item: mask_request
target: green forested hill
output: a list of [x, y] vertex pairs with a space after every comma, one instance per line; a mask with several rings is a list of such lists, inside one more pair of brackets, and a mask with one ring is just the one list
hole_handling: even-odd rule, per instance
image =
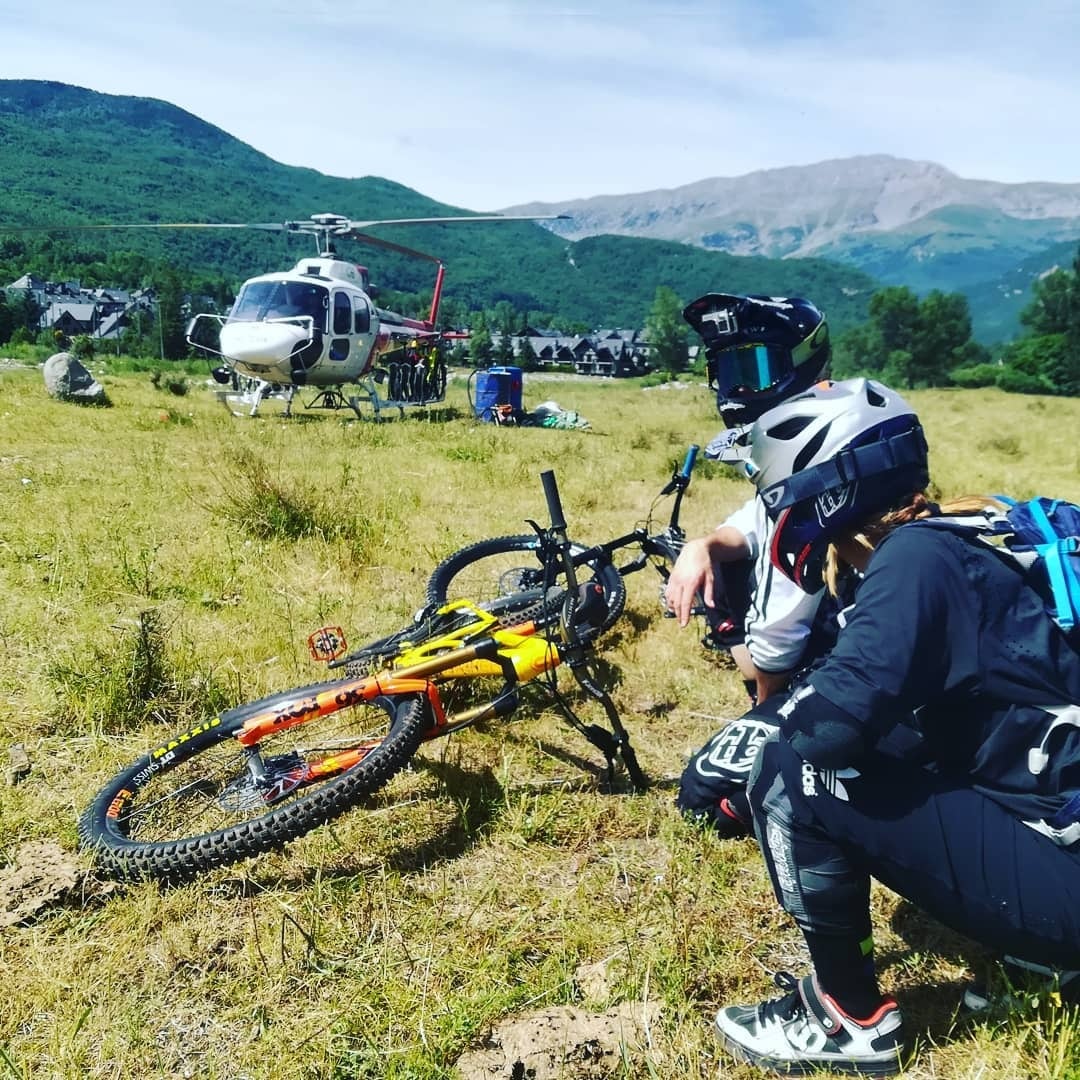
[[[138, 285], [169, 265], [188, 281], [216, 281], [224, 292], [253, 274], [286, 267], [308, 251], [312, 238], [232, 230], [90, 231], [3, 231], [25, 227], [146, 222], [252, 222], [300, 219], [328, 211], [358, 219], [440, 214], [458, 211], [383, 177], [347, 179], [277, 163], [225, 132], [172, 105], [153, 99], [107, 95], [55, 82], [0, 80], [0, 168], [6, 181], [0, 192], [0, 286], [28, 272], [81, 279], [84, 284]], [[435, 254], [447, 264], [446, 296], [468, 309], [488, 308], [507, 299], [520, 311], [548, 313], [592, 326], [643, 325], [659, 284], [669, 286], [685, 301], [709, 289], [809, 296], [827, 311], [838, 329], [862, 320], [876, 282], [864, 273], [822, 260], [778, 260], [736, 257], [666, 242], [603, 235], [571, 244], [538, 225], [524, 223], [457, 226], [400, 226], [380, 232], [389, 239]], [[403, 304], [416, 303], [432, 283], [430, 264], [355, 245], [348, 254], [372, 268], [372, 279]], [[329, 166], [312, 146], [312, 165]]]

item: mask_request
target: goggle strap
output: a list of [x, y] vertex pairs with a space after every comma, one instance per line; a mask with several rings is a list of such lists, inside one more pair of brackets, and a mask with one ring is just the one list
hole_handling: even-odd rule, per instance
[[858, 447], [844, 449], [827, 461], [803, 470], [763, 490], [761, 496], [770, 512], [774, 513], [822, 493], [850, 483], [862, 477], [872, 476], [904, 466], [925, 461], [926, 443], [921, 426], [917, 425], [908, 431]]

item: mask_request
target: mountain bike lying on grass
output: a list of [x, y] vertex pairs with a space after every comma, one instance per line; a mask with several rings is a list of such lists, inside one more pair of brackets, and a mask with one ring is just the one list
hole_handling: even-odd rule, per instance
[[[544, 578], [543, 536], [538, 533], [496, 537], [475, 542], [448, 556], [433, 572], [426, 587], [428, 605], [442, 606], [456, 599], [468, 598], [478, 602], [509, 598], [517, 594], [535, 595]], [[601, 581], [610, 598], [603, 630], [611, 627], [623, 612], [627, 592], [621, 578], [651, 563], [661, 576], [661, 600], [670, 570], [685, 542], [685, 532], [679, 523], [682, 499], [687, 489], [699, 450], [698, 445], [691, 445], [683, 461], [657, 496], [653, 506], [664, 496], [674, 494], [668, 525], [658, 533], [650, 533], [651, 520], [620, 537], [590, 548], [571, 543], [571, 556], [576, 569], [586, 568]], [[618, 567], [613, 562], [616, 552], [630, 548], [639, 552], [632, 560]]]
[[[410, 626], [346, 655], [338, 632], [325, 629], [310, 639], [313, 655], [345, 670], [345, 677], [281, 692], [228, 710], [160, 743], [117, 775], [101, 790], [79, 822], [80, 841], [94, 852], [100, 868], [116, 876], [177, 881], [275, 849], [336, 818], [385, 785], [408, 763], [423, 742], [445, 736], [485, 718], [508, 718], [519, 706], [524, 684], [540, 686], [572, 727], [604, 753], [610, 780], [618, 758], [633, 786], [642, 790], [648, 785], [614, 704], [593, 672], [594, 641], [622, 612], [626, 597], [623, 576], [655, 559], [664, 575], [682, 543], [678, 512], [698, 450], [695, 445], [664, 491], [677, 493], [668, 527], [653, 537], [643, 527], [607, 544], [586, 548], [569, 540], [554, 473], [542, 473], [550, 525], [527, 537], [510, 537], [471, 546], [442, 563], [433, 576], [428, 603]], [[468, 569], [506, 552], [531, 564], [501, 578], [501, 593], [483, 600], [447, 599]], [[583, 723], [557, 685], [556, 668], [567, 665], [585, 694], [600, 705], [609, 726]], [[612, 560], [615, 551], [635, 545], [642, 551], [638, 559], [619, 569]]]

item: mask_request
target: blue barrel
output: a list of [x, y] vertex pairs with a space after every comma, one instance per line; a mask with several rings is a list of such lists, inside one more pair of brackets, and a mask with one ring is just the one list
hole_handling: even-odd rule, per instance
[[509, 405], [515, 413], [520, 413], [522, 409], [523, 397], [523, 368], [515, 366], [498, 366], [490, 369], [492, 373], [497, 373], [505, 379], [503, 386], [505, 397], [499, 404]]
[[523, 373], [521, 367], [505, 366], [496, 366], [476, 372], [474, 403], [475, 416], [491, 423], [496, 406], [509, 406], [515, 414], [522, 412], [523, 390]]

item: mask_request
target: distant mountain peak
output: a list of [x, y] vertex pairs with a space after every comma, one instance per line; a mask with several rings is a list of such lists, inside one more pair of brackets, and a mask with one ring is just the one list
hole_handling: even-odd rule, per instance
[[708, 178], [675, 188], [620, 195], [597, 196], [554, 203], [536, 202], [507, 208], [506, 213], [568, 213], [572, 220], [551, 226], [572, 240], [604, 232], [672, 240], [735, 253], [785, 257], [821, 254], [855, 234], [884, 233], [906, 228], [941, 210], [954, 207], [1030, 222], [1057, 220], [1080, 222], [1080, 184], [1031, 182], [1019, 184], [961, 178], [940, 164], [882, 154], [870, 154], [803, 165], [759, 170], [738, 176]]

